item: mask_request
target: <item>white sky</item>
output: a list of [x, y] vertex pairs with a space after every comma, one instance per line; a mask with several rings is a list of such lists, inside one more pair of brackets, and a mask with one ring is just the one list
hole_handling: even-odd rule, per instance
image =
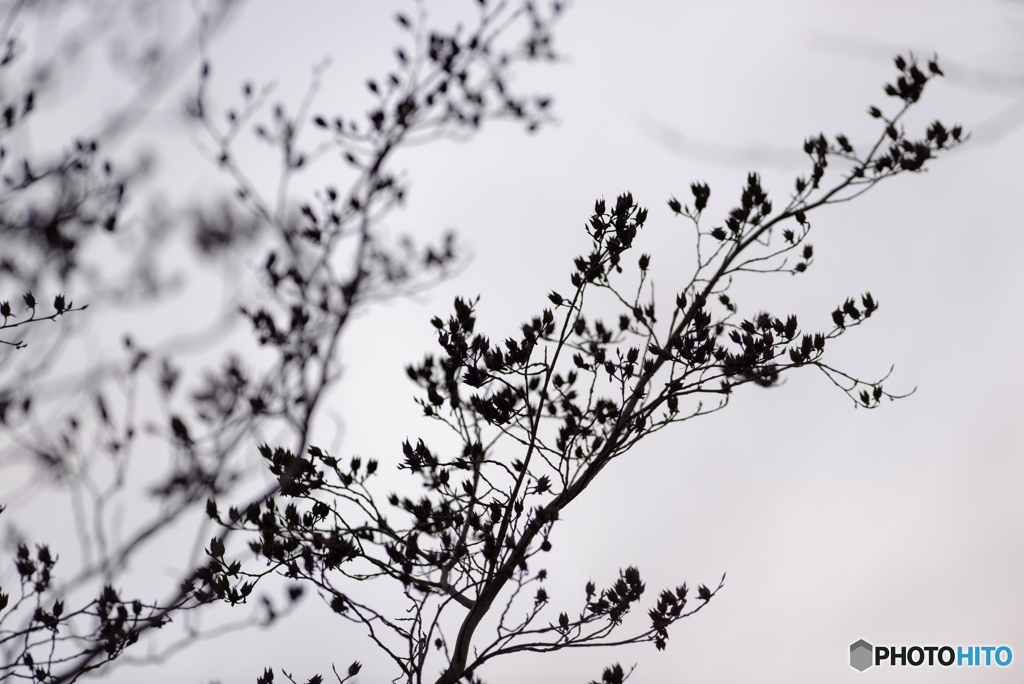
[[[553, 616], [561, 596], [574, 608], [587, 578], [606, 585], [620, 566], [639, 565], [652, 601], [665, 584], [713, 585], [728, 571], [726, 587], [704, 611], [676, 626], [665, 652], [644, 648], [515, 658], [482, 671], [486, 682], [590, 681], [610, 662], [640, 663], [630, 682], [813, 682], [1014, 681], [1024, 662], [1024, 465], [1020, 434], [1024, 373], [1020, 362], [1023, 239], [1017, 207], [1024, 142], [1024, 3], [928, 1], [595, 2], [576, 1], [555, 31], [566, 63], [517, 71], [520, 90], [552, 92], [559, 123], [529, 137], [513, 124], [493, 124], [469, 144], [440, 143], [397, 158], [412, 180], [408, 208], [389, 219], [388, 230], [424, 239], [454, 227], [474, 258], [462, 275], [415, 300], [384, 305], [357, 322], [345, 341], [346, 376], [331, 405], [345, 423], [341, 436], [324, 420], [320, 442], [394, 465], [403, 439], [427, 433], [402, 366], [435, 349], [429, 318], [448, 313], [453, 295], [481, 296], [478, 327], [497, 340], [546, 306], [546, 292], [567, 287], [570, 260], [589, 246], [582, 229], [596, 199], [630, 191], [651, 213], [639, 250], [653, 254], [651, 275], [662, 293], [690, 272], [689, 225], [665, 207], [670, 194], [689, 201], [689, 182], [704, 179], [713, 189], [706, 216], [717, 222], [735, 203], [749, 170], [760, 171], [777, 205], [805, 169], [799, 152], [805, 136], [845, 132], [855, 145], [876, 134], [866, 106], [892, 107], [880, 86], [895, 76], [891, 56], [909, 49], [926, 58], [937, 52], [948, 78], [930, 83], [914, 123], [963, 123], [973, 142], [933, 163], [929, 173], [892, 179], [853, 203], [812, 214], [815, 263], [804, 276], [738, 280], [731, 294], [748, 314], [768, 303], [776, 314], [797, 313], [805, 329], [824, 329], [831, 310], [847, 297], [870, 290], [882, 307], [867, 325], [830, 344], [832, 364], [863, 378], [880, 377], [896, 363], [886, 388], [918, 392], [876, 411], [858, 410], [819, 373], [792, 373], [780, 389], [742, 388], [726, 411], [655, 435], [608, 468], [556, 529], [549, 564]], [[366, 77], [381, 75], [400, 36], [391, 16], [412, 3], [263, 2], [248, 4], [211, 48], [214, 93], [226, 106], [244, 79], [279, 83], [276, 95], [294, 111], [314, 64], [329, 54], [334, 59], [313, 112], [360, 114]], [[359, 659], [368, 664], [360, 681], [386, 681], [392, 674], [364, 641], [311, 599], [301, 614], [268, 633], [250, 633], [190, 648], [155, 671], [114, 670], [107, 682], [253, 682], [266, 666], [283, 667], [299, 678]], [[860, 674], [847, 665], [848, 645], [861, 637], [876, 645], [1010, 645], [1016, 660], [1009, 668], [876, 668]], [[173, 200], [206, 198], [217, 176], [170, 114], [180, 100], [167, 97], [151, 120], [158, 129], [159, 187]], [[368, 364], [386, 352], [403, 360], [390, 369]], [[297, 188], [329, 182], [327, 170], [310, 174]], [[427, 2], [437, 14], [472, 2]]]

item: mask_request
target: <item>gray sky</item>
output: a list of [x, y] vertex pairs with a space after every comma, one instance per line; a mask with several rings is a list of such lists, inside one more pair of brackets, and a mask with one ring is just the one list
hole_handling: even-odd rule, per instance
[[[713, 190], [706, 215], [717, 221], [735, 204], [748, 170], [760, 171], [777, 205], [805, 170], [800, 149], [807, 135], [845, 133], [855, 145], [876, 135], [867, 106], [894, 107], [880, 87], [895, 75], [891, 57], [910, 48], [925, 60], [936, 52], [948, 78], [931, 83], [908, 126], [960, 122], [974, 137], [968, 145], [936, 161], [927, 174], [895, 178], [852, 203], [813, 214], [815, 262], [805, 275], [738, 279], [731, 293], [748, 314], [770, 303], [773, 314], [796, 313], [806, 329], [825, 329], [835, 305], [868, 289], [882, 305], [869, 324], [832, 343], [832, 364], [863, 378], [880, 377], [896, 364], [885, 388], [917, 394], [874, 411], [859, 410], [820, 373], [792, 373], [779, 389], [741, 388], [726, 411], [655, 435], [607, 469], [555, 530], [548, 593], [575, 599], [586, 579], [609, 583], [620, 566], [639, 565], [652, 601], [665, 584], [709, 584], [728, 571], [725, 588], [705, 610], [675, 627], [664, 653], [652, 647], [516, 658], [481, 672], [486, 681], [589, 681], [611, 662], [640, 663], [630, 682], [791, 682], [1011, 681], [1019, 668], [877, 668], [860, 674], [847, 665], [848, 645], [861, 637], [876, 645], [1008, 645], [1024, 659], [1024, 502], [1020, 423], [1024, 370], [1016, 360], [1024, 325], [1017, 312], [1024, 289], [1018, 204], [1024, 137], [1024, 3], [1003, 1], [719, 2], [578, 2], [572, 5], [554, 34], [565, 63], [516, 71], [520, 90], [552, 92], [559, 123], [529, 137], [512, 124], [493, 124], [468, 144], [441, 142], [397, 158], [412, 180], [408, 206], [388, 219], [387, 230], [424, 239], [454, 227], [473, 258], [462, 275], [414, 299], [371, 310], [345, 338], [346, 375], [331, 404], [341, 423], [324, 420], [314, 441], [393, 464], [405, 437], [433, 434], [419, 417], [401, 363], [381, 371], [365, 363], [386, 351], [410, 363], [436, 347], [429, 318], [447, 315], [453, 295], [480, 296], [479, 327], [497, 340], [545, 307], [547, 291], [567, 286], [571, 258], [589, 248], [582, 227], [596, 199], [630, 191], [651, 213], [639, 250], [653, 254], [651, 277], [664, 297], [691, 271], [690, 225], [667, 210], [669, 195], [690, 201], [689, 182], [703, 179]], [[231, 102], [241, 81], [277, 82], [275, 96], [294, 111], [315, 62], [333, 57], [313, 112], [361, 113], [365, 77], [381, 75], [400, 36], [391, 16], [412, 3], [264, 2], [248, 4], [210, 49], [214, 95]], [[390, 672], [369, 644], [311, 599], [301, 613], [270, 632], [233, 636], [191, 648], [152, 673], [120, 668], [107, 681], [254, 681], [264, 666], [282, 667], [299, 677], [359, 658], [367, 663], [362, 681], [383, 681]], [[162, 133], [148, 137], [161, 163], [154, 181], [172, 201], [203, 200], [221, 179], [174, 119], [178, 100], [168, 96], [151, 119]], [[295, 185], [295, 196], [330, 179], [327, 164]], [[426, 3], [438, 15], [464, 3]], [[209, 286], [201, 281], [184, 293], [186, 300]], [[168, 331], [154, 320], [154, 339]]]

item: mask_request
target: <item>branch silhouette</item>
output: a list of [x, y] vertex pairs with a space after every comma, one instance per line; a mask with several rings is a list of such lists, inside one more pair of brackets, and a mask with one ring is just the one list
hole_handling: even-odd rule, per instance
[[[577, 597], [550, 594], [541, 560], [553, 551], [552, 531], [607, 466], [655, 431], [724, 409], [745, 384], [771, 388], [800, 367], [816, 368], [862, 409], [905, 396], [882, 387], [890, 375], [865, 381], [827, 362], [825, 348], [872, 317], [879, 303], [869, 292], [846, 298], [831, 311], [831, 329], [805, 331], [792, 313], [741, 312], [736, 288], [747, 279], [783, 272], [798, 277], [814, 264], [810, 217], [821, 207], [849, 202], [889, 178], [923, 171], [930, 160], [968, 140], [960, 127], [933, 122], [917, 137], [908, 136], [902, 120], [941, 70], [936, 60], [896, 57], [897, 78], [884, 90], [897, 103], [892, 114], [869, 108], [881, 131], [872, 145], [857, 150], [844, 135], [811, 137], [802, 144], [808, 167], [784, 202], [773, 203], [756, 173], [750, 173], [734, 207], [709, 221], [712, 189], [700, 181], [690, 185], [691, 200], [668, 199], [673, 218], [691, 223], [696, 237], [692, 272], [667, 313], [657, 310], [653, 286], [658, 257], [634, 252], [649, 214], [629, 192], [596, 201], [586, 223], [587, 249], [568, 266], [571, 290], [553, 291], [516, 333], [496, 343], [476, 326], [481, 301], [455, 298], [451, 314], [431, 319], [440, 349], [405, 368], [425, 418], [448, 427], [459, 446], [438, 451], [419, 438], [394, 445], [399, 465], [423, 491], [418, 498], [378, 491], [378, 459], [341, 459], [309, 441], [329, 389], [339, 384], [342, 337], [359, 312], [383, 300], [421, 291], [458, 269], [459, 253], [454, 237], [427, 247], [385, 240], [380, 222], [406, 198], [407, 180], [393, 168], [401, 149], [442, 139], [468, 140], [487, 120], [511, 119], [531, 131], [553, 120], [550, 96], [518, 94], [509, 84], [513, 65], [558, 59], [551, 33], [562, 6], [543, 13], [531, 3], [480, 2], [475, 23], [447, 30], [431, 27], [427, 15], [395, 17], [407, 40], [397, 51], [394, 71], [365, 83], [373, 104], [366, 117], [317, 114], [313, 105], [328, 62], [316, 66], [309, 89], [294, 113], [269, 99], [273, 90], [243, 83], [239, 102], [220, 113], [210, 94], [213, 71], [201, 23], [199, 76], [185, 111], [203, 136], [205, 153], [235, 184], [237, 202], [220, 212], [199, 213], [195, 239], [204, 256], [222, 258], [246, 240], [260, 250], [257, 287], [233, 307], [272, 362], [254, 369], [229, 354], [186, 399], [180, 396], [180, 368], [170, 356], [125, 339], [123, 364], [113, 376], [124, 383], [127, 409], [116, 414], [99, 389], [91, 393], [102, 453], [115, 465], [112, 485], [92, 486], [89, 455], [78, 454], [77, 421], [56, 449], [26, 442], [26, 449], [91, 497], [90, 561], [64, 584], [54, 581], [58, 556], [46, 545], [19, 544], [13, 559], [20, 587], [0, 596], [0, 677], [64, 683], [135, 658], [127, 653], [144, 637], [189, 613], [259, 602], [259, 618], [244, 618], [229, 628], [273, 621], [293, 609], [309, 588], [342, 619], [359, 625], [395, 666], [394, 681], [479, 682], [486, 665], [505, 655], [645, 643], [666, 649], [673, 624], [704, 609], [726, 581], [664, 587], [652, 601], [639, 569], [623, 558], [618, 576], [585, 583]], [[159, 511], [117, 542], [105, 525], [104, 510], [120, 490], [136, 438], [135, 391], [148, 379], [157, 391], [163, 412], [146, 429], [167, 450], [169, 467], [148, 490]], [[164, 600], [141, 600], [116, 588], [132, 561], [184, 516], [199, 509], [206, 519], [186, 567]], [[346, 160], [353, 178], [347, 189], [326, 185], [305, 202], [291, 202], [291, 179], [330, 154]], [[272, 151], [281, 175], [272, 193], [262, 192], [238, 154], [238, 140], [249, 130]], [[2, 301], [3, 330], [79, 312], [62, 293], [54, 299], [55, 314], [37, 315], [35, 298], [24, 294], [27, 319]], [[111, 179], [75, 197], [77, 212], [98, 192], [106, 199], [112, 229], [128, 182], [104, 171]], [[239, 487], [253, 472], [243, 453], [256, 443], [260, 467], [274, 482], [255, 496]], [[3, 390], [0, 423], [28, 422], [31, 409]], [[277, 576], [289, 583], [284, 608], [255, 592]], [[603, 670], [601, 682], [620, 684], [634, 671], [614, 663]], [[21, 193], [38, 179], [27, 162], [8, 192]], [[182, 635], [156, 659], [218, 632]], [[340, 683], [356, 677], [364, 666], [357, 660], [333, 674]], [[390, 587], [392, 600], [382, 602], [365, 589], [367, 581]], [[88, 144], [68, 158], [93, 160]], [[257, 682], [274, 682], [275, 670], [267, 666]]]
[[[864, 382], [826, 362], [825, 346], [870, 319], [879, 304], [869, 292], [839, 303], [831, 315], [833, 328], [819, 332], [802, 331], [796, 316], [758, 312], [741, 319], [732, 289], [739, 278], [772, 273], [803, 274], [813, 263], [809, 214], [822, 207], [850, 201], [884, 180], [924, 170], [927, 161], [967, 140], [961, 129], [933, 122], [918, 139], [907, 136], [900, 119], [917, 103], [927, 82], [942, 73], [936, 61], [929, 61], [925, 75], [914, 59], [896, 58], [899, 75], [885, 90], [901, 104], [889, 117], [873, 106], [868, 113], [882, 125], [878, 139], [859, 153], [844, 136], [809, 138], [803, 146], [811, 171], [795, 180], [793, 195], [777, 209], [753, 172], [721, 226], [705, 225], [711, 189], [704, 183], [692, 183], [693, 207], [671, 197], [669, 209], [693, 224], [697, 239], [694, 272], [666, 318], [659, 318], [648, 278], [654, 259], [645, 253], [636, 258], [640, 284], [632, 291], [622, 284], [633, 245], [649, 214], [626, 192], [611, 205], [599, 199], [586, 227], [592, 248], [573, 261], [571, 294], [549, 293], [551, 306], [521, 326], [522, 334], [496, 343], [476, 330], [476, 302], [457, 298], [449, 318], [433, 318], [441, 352], [407, 368], [408, 377], [426, 393], [416, 400], [427, 417], [444, 423], [463, 445], [451, 457], [437, 454], [422, 440], [403, 443], [400, 468], [421, 479], [425, 493], [417, 500], [392, 494], [386, 501], [367, 484], [377, 472], [378, 461], [354, 459], [346, 465], [316, 445], [301, 453], [264, 444], [260, 451], [281, 485], [276, 498], [222, 515], [214, 505], [209, 515], [229, 529], [251, 532], [250, 549], [287, 577], [313, 583], [338, 615], [365, 626], [372, 640], [400, 667], [402, 681], [421, 682], [432, 646], [443, 655], [439, 684], [478, 679], [478, 669], [500, 655], [647, 642], [665, 649], [671, 625], [703, 608], [722, 587], [699, 586], [695, 608], [686, 584], [664, 589], [648, 613], [649, 625], [624, 635], [625, 615], [640, 604], [645, 587], [638, 569], [628, 565], [608, 588], [584, 587], [585, 602], [576, 609], [558, 609], [544, 586], [547, 570], [530, 570], [537, 556], [551, 551], [550, 533], [563, 514], [613, 460], [624, 456], [639, 440], [670, 425], [723, 409], [742, 385], [774, 386], [790, 370], [815, 367], [859, 406], [870, 409], [902, 396], [882, 387], [888, 376]], [[409, 606], [403, 615], [356, 599], [360, 581], [396, 581]], [[587, 313], [594, 290], [609, 293], [621, 309], [616, 324], [608, 325]], [[825, 173], [830, 161], [844, 163], [848, 170], [830, 184]], [[628, 675], [617, 665], [605, 670], [604, 681], [620, 681]], [[485, 620], [497, 621], [493, 638], [479, 635]], [[247, 584], [266, 576], [240, 568]], [[388, 508], [406, 517], [398, 526]], [[558, 618], [544, 621], [547, 610]]]

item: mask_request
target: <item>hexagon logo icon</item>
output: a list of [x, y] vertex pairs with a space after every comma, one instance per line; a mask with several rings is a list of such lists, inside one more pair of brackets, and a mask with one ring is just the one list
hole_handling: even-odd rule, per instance
[[862, 672], [872, 666], [873, 654], [873, 646], [862, 639], [850, 645], [850, 666]]

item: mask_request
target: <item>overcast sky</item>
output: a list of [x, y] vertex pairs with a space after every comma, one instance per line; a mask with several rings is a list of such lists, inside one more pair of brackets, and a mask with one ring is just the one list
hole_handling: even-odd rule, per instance
[[[379, 458], [386, 470], [398, 461], [400, 441], [427, 433], [402, 366], [436, 347], [429, 319], [449, 312], [452, 296], [480, 296], [479, 328], [499, 340], [545, 307], [547, 291], [567, 287], [571, 259], [590, 245], [582, 229], [597, 199], [629, 191], [651, 212], [639, 249], [652, 254], [651, 277], [668, 291], [691, 271], [690, 224], [668, 211], [669, 196], [689, 200], [689, 182], [703, 180], [713, 189], [706, 215], [716, 222], [735, 204], [748, 171], [759, 171], [777, 206], [807, 168], [800, 147], [808, 135], [845, 133], [855, 145], [874, 139], [877, 123], [865, 113], [869, 104], [894, 109], [881, 87], [895, 76], [893, 54], [937, 55], [948, 78], [931, 82], [907, 129], [938, 119], [972, 132], [971, 143], [933, 162], [930, 172], [887, 181], [850, 204], [825, 209], [812, 216], [815, 262], [805, 275], [738, 279], [731, 293], [745, 312], [796, 313], [808, 330], [829, 328], [829, 312], [846, 298], [869, 290], [882, 306], [869, 323], [831, 344], [832, 364], [863, 378], [881, 377], [895, 364], [885, 389], [916, 394], [872, 412], [857, 408], [823, 376], [808, 368], [772, 390], [744, 386], [726, 411], [656, 434], [609, 467], [555, 528], [548, 593], [575, 598], [585, 580], [608, 583], [620, 567], [639, 565], [651, 594], [682, 581], [712, 585], [727, 571], [726, 587], [705, 610], [675, 627], [666, 651], [644, 648], [515, 658], [481, 672], [487, 682], [590, 681], [610, 662], [639, 663], [631, 683], [1015, 681], [1024, 662], [1024, 463], [1021, 445], [1024, 369], [1021, 363], [1024, 234], [1018, 212], [1024, 148], [1024, 3], [1003, 0], [666, 2], [576, 1], [555, 29], [562, 64], [516, 70], [518, 89], [552, 93], [557, 123], [529, 136], [514, 124], [496, 123], [467, 144], [441, 142], [397, 158], [412, 183], [407, 207], [387, 220], [387, 230], [427, 239], [454, 228], [472, 258], [462, 275], [412, 300], [383, 305], [362, 317], [344, 340], [346, 374], [315, 439], [339, 453]], [[401, 36], [391, 16], [413, 3], [251, 1], [210, 45], [214, 94], [229, 103], [243, 80], [278, 84], [274, 96], [294, 111], [316, 62], [332, 58], [313, 112], [362, 113], [365, 77], [382, 75]], [[120, 667], [107, 682], [252, 682], [266, 666], [282, 667], [299, 677], [358, 659], [368, 663], [359, 681], [386, 681], [393, 674], [371, 648], [311, 597], [301, 613], [270, 632], [252, 632], [196, 646], [149, 673]], [[153, 183], [173, 202], [201, 201], [228, 184], [202, 156], [174, 116], [181, 96], [165, 97], [138, 138], [121, 141], [122, 152], [150, 144], [159, 162]], [[860, 674], [848, 665], [848, 645], [861, 638], [877, 645], [1009, 645], [1016, 659], [1008, 668], [876, 668]], [[439, 23], [461, 1], [426, 2]], [[295, 188], [326, 184], [330, 172], [313, 170]], [[366, 362], [386, 352], [403, 360], [383, 370]]]

